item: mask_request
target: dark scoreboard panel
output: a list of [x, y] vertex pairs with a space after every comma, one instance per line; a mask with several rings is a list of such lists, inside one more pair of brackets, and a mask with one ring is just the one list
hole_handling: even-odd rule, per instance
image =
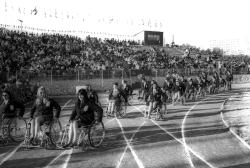
[[156, 45], [163, 46], [163, 32], [153, 31], [144, 31], [144, 41], [145, 45]]

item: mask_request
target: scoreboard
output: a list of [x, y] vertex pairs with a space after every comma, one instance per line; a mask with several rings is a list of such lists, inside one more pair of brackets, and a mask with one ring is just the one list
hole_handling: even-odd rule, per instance
[[163, 46], [163, 32], [153, 31], [144, 31], [144, 44], [147, 45], [156, 45]]

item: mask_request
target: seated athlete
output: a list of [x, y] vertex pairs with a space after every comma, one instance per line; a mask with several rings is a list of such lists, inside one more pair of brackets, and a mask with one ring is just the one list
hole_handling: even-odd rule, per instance
[[87, 89], [86, 90], [89, 101], [89, 102], [91, 106], [94, 111], [95, 121], [101, 122], [102, 120], [103, 114], [103, 110], [100, 102], [99, 101], [98, 95], [91, 87], [91, 85], [87, 85]]
[[132, 87], [128, 84], [126, 80], [122, 80], [122, 82], [121, 91], [122, 91], [124, 96], [125, 102], [128, 102], [129, 95], [130, 97], [132, 94]]
[[[24, 114], [25, 108], [24, 104], [23, 104], [19, 102], [15, 101], [10, 92], [6, 90], [5, 89], [2, 93], [2, 98], [3, 100], [1, 104], [0, 105], [0, 125], [3, 124], [8, 124], [6, 123], [10, 121], [8, 120], [18, 117], [22, 117]], [[18, 109], [19, 111], [19, 112], [17, 111]]]
[[226, 83], [227, 87], [227, 90], [231, 90], [232, 89], [231, 85], [232, 86], [233, 77], [232, 73], [228, 70], [226, 72], [226, 81], [227, 85]]
[[[48, 97], [48, 96], [44, 87], [42, 85], [40, 88], [39, 86], [37, 93], [37, 97], [31, 109], [30, 118], [33, 119], [31, 125], [31, 137], [35, 139], [37, 138], [40, 126], [44, 123], [46, 122], [50, 122], [54, 119], [52, 118], [58, 119], [60, 115], [61, 109], [60, 105], [53, 99]], [[56, 111], [55, 115], [54, 116], [53, 110], [55, 107]]]
[[150, 84], [146, 80], [145, 78], [142, 78], [141, 87], [139, 93], [139, 97], [137, 98], [142, 99], [145, 101], [147, 100], [148, 93], [150, 88]]
[[188, 99], [193, 98], [194, 100], [195, 87], [194, 87], [192, 78], [189, 78], [187, 81], [185, 93], [186, 99]]
[[171, 81], [169, 77], [166, 77], [163, 84], [163, 91], [165, 92], [166, 96], [166, 101], [167, 101], [172, 98], [172, 93], [173, 83], [171, 83]]
[[75, 103], [74, 109], [73, 110], [70, 116], [69, 123], [70, 123], [69, 132], [69, 140], [68, 144], [63, 147], [71, 147], [76, 146], [77, 142], [77, 136], [78, 128], [82, 126], [84, 126], [91, 125], [94, 121], [94, 112], [90, 104], [86, 90], [82, 89], [81, 88], [78, 92], [78, 97]]
[[185, 105], [186, 100], [185, 99], [186, 82], [187, 83], [186, 79], [184, 79], [184, 76], [181, 76], [179, 80], [179, 92], [180, 100], [183, 106], [184, 105]]
[[119, 109], [121, 106], [122, 98], [124, 98], [123, 92], [118, 88], [118, 83], [114, 83], [113, 85], [113, 89], [110, 92], [108, 99], [108, 114], [115, 114], [113, 113], [117, 111], [114, 110], [121, 110]]
[[148, 99], [149, 104], [148, 115], [144, 117], [150, 118], [151, 112], [158, 106], [160, 106], [161, 108], [162, 104], [162, 93], [161, 89], [158, 85], [156, 81], [152, 81], [152, 87], [150, 89]]

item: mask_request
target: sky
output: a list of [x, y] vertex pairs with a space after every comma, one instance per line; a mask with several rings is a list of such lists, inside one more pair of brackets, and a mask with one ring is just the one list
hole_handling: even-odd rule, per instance
[[[105, 32], [124, 35], [132, 35], [144, 30], [164, 31], [165, 43], [171, 43], [173, 36], [176, 44], [189, 44], [204, 48], [220, 47], [229, 52], [236, 53], [250, 54], [250, 24], [249, 19], [250, 13], [248, 0], [153, 0], [72, 0], [14, 0], [0, 0], [0, 22], [10, 24], [19, 24], [18, 18], [24, 20], [23, 25], [38, 26], [43, 28], [71, 30], [75, 29], [79, 30], [99, 32]], [[42, 14], [45, 10], [47, 14], [54, 13], [55, 9], [59, 19], [47, 17], [46, 19]], [[38, 13], [35, 17], [27, 14], [33, 7], [37, 7]], [[74, 19], [63, 19], [68, 14], [74, 15]], [[5, 1], [7, 1], [8, 12], [5, 12]], [[22, 14], [18, 13], [17, 10], [21, 6]], [[25, 8], [25, 14], [23, 14], [23, 8]], [[84, 17], [84, 23], [82, 20]]]

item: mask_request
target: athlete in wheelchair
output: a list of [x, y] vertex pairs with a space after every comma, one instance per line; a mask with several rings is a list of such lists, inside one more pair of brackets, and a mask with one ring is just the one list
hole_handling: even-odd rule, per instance
[[163, 93], [161, 89], [158, 85], [157, 82], [153, 81], [151, 82], [152, 86], [149, 91], [148, 100], [147, 105], [148, 103], [148, 111], [145, 115], [146, 118], [150, 119], [152, 115], [154, 115], [156, 120], [159, 120], [161, 117], [163, 120], [162, 107], [162, 103], [163, 105], [162, 99]]
[[12, 141], [17, 142], [21, 140], [23, 140], [25, 134], [26, 124], [25, 120], [23, 119], [22, 118], [24, 114], [25, 108], [24, 104], [21, 103], [17, 101], [15, 101], [10, 92], [6, 90], [5, 89], [2, 93], [2, 102], [0, 105], [0, 121], [2, 140], [3, 140], [7, 142], [5, 135], [7, 135]]
[[142, 99], [142, 100], [146, 101], [150, 87], [150, 83], [144, 78], [142, 78], [141, 81], [141, 87], [139, 91], [138, 99]]
[[[85, 89], [80, 89], [78, 92], [78, 97], [75, 103], [74, 109], [73, 110], [70, 116], [69, 123], [69, 131], [67, 137], [68, 135], [68, 142], [65, 143], [64, 148], [69, 147], [79, 146], [79, 138], [78, 133], [80, 128], [83, 130], [84, 134], [87, 135], [88, 135], [91, 146], [96, 147], [100, 145], [104, 138], [104, 127], [102, 122], [96, 122], [95, 117], [93, 106], [93, 105], [88, 97], [87, 92]], [[94, 134], [96, 134], [98, 123], [100, 126], [100, 136], [96, 139], [94, 139], [94, 136], [92, 132], [95, 131]], [[84, 132], [89, 132], [87, 134]], [[87, 129], [85, 130], [82, 129]], [[63, 138], [62, 141], [64, 140]]]
[[125, 101], [125, 103], [126, 101], [128, 105], [129, 98], [132, 96], [133, 89], [132, 91], [132, 87], [128, 84], [126, 80], [122, 80], [122, 84], [121, 88], [120, 88], [123, 93]]
[[127, 100], [124, 95], [122, 91], [118, 88], [118, 83], [114, 83], [113, 85], [113, 89], [111, 90], [109, 94], [108, 101], [107, 116], [109, 117], [114, 116], [114, 115], [118, 117], [118, 116], [123, 117], [125, 115], [126, 111], [126, 109], [123, 110], [122, 107], [122, 103], [124, 103], [126, 107], [127, 101]]
[[[41, 143], [42, 141], [43, 140], [38, 137], [39, 133], [45, 131], [46, 135], [49, 139], [51, 143], [51, 144], [56, 145], [55, 143], [57, 139], [55, 139], [57, 135], [61, 130], [61, 126], [59, 120], [58, 120], [60, 115], [61, 109], [60, 105], [53, 99], [47, 96], [46, 90], [42, 85], [40, 88], [39, 86], [37, 93], [37, 97], [31, 109], [30, 117], [31, 127], [31, 133], [30, 131], [31, 139], [31, 143], [34, 145], [38, 145], [41, 139]], [[54, 116], [53, 109], [56, 109], [56, 112]], [[56, 128], [59, 124], [59, 129], [55, 130]], [[42, 126], [45, 126], [44, 130], [42, 130]]]

